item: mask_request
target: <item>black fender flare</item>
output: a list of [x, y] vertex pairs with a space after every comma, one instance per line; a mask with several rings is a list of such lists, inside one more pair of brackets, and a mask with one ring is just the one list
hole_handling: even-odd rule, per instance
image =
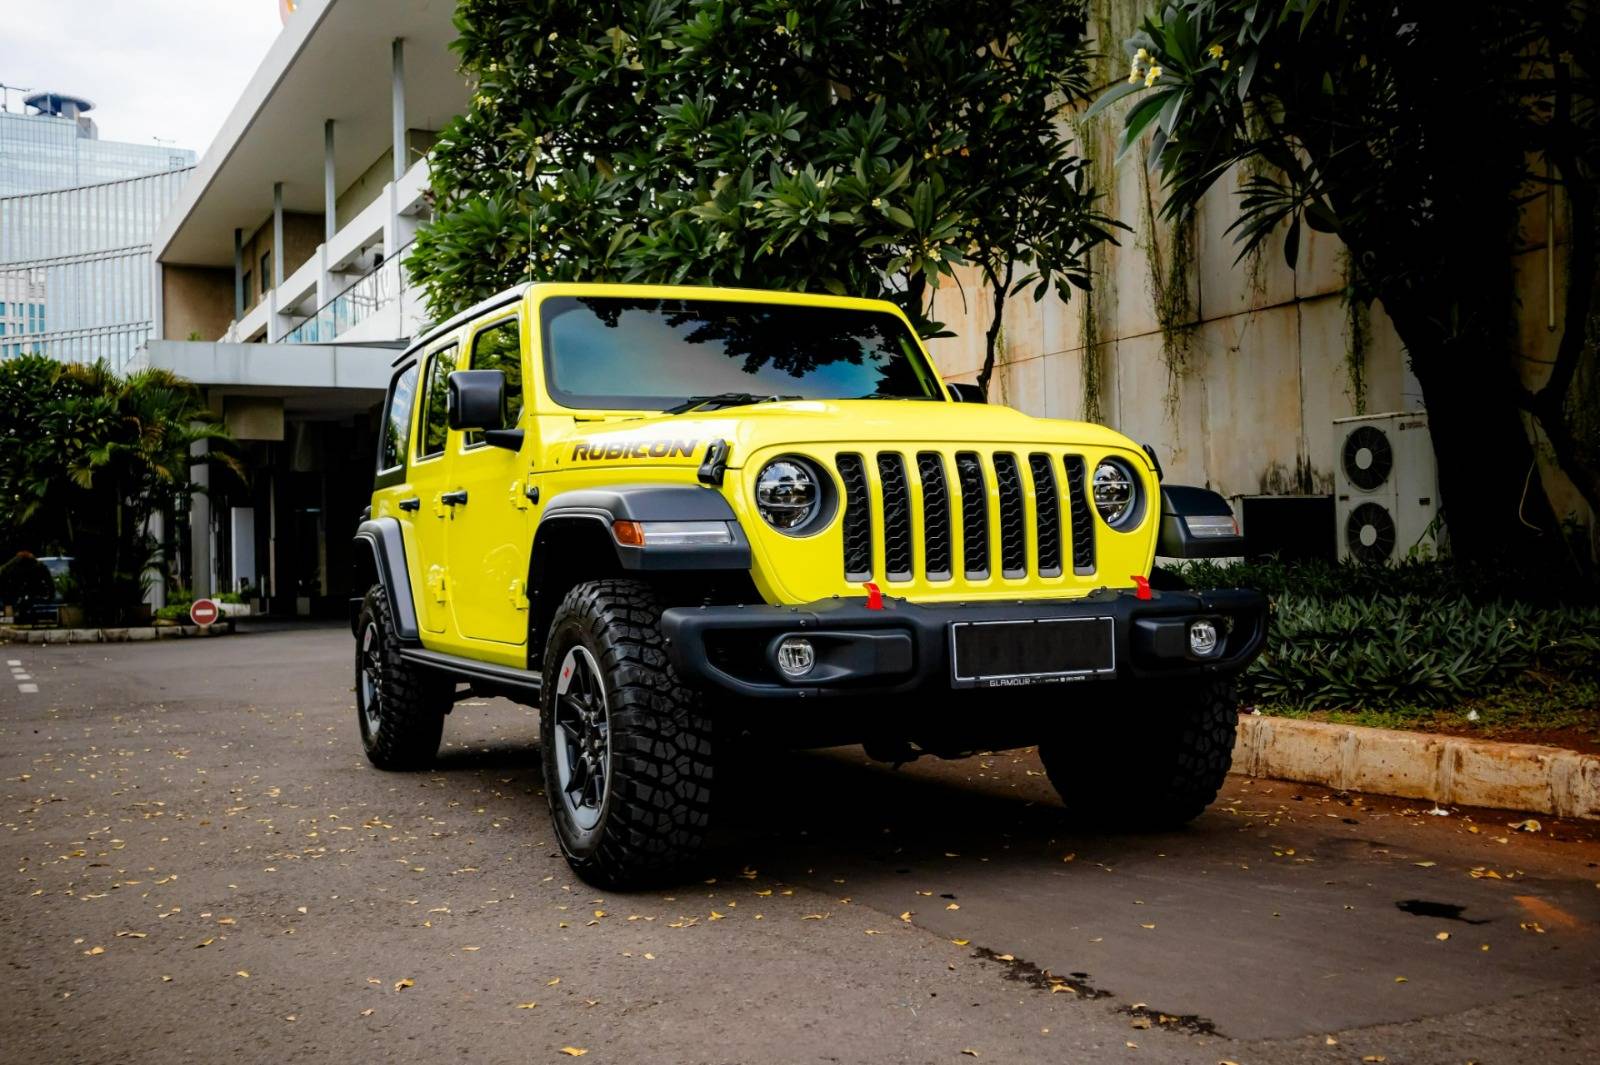
[[[396, 636], [402, 645], [419, 646], [421, 641], [416, 608], [411, 591], [402, 531], [398, 520], [391, 516], [365, 520], [359, 525], [354, 537], [355, 563], [357, 587], [353, 589], [358, 597], [364, 597], [367, 586], [361, 583], [363, 574], [380, 587], [387, 598], [396, 629]], [[360, 636], [355, 630], [360, 598], [352, 601], [351, 622], [353, 635]]]
[[1244, 555], [1244, 541], [1228, 502], [1217, 492], [1201, 487], [1182, 485], [1162, 485], [1160, 495], [1160, 522], [1156, 554], [1161, 557], [1182, 558], [1212, 558]]
[[[626, 571], [665, 571], [748, 570], [752, 563], [750, 545], [731, 506], [718, 490], [696, 485], [669, 485], [645, 483], [566, 491], [551, 498], [543, 507], [534, 536], [530, 572], [539, 572], [551, 530], [566, 522], [595, 523], [599, 534], [612, 546], [619, 566]], [[611, 528], [616, 521], [661, 522], [725, 522], [731, 535], [728, 542], [684, 545], [628, 545], [617, 542]]]

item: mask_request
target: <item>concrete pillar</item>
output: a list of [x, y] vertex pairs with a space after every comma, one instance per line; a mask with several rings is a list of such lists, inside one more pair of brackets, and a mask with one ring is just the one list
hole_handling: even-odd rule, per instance
[[242, 229], [236, 227], [233, 232], [234, 248], [234, 300], [235, 304], [234, 317], [235, 323], [244, 316], [246, 294], [244, 290], [243, 279], [243, 242]]
[[271, 290], [268, 295], [267, 342], [278, 342], [284, 331], [278, 312], [279, 291], [282, 285], [284, 265], [283, 258], [283, 189], [281, 181], [273, 184], [273, 234]]
[[192, 496], [189, 510], [191, 578], [196, 596], [211, 596], [215, 591], [212, 562], [211, 501], [205, 490], [209, 488], [208, 442], [201, 440], [191, 445], [190, 479], [202, 489]]
[[331, 241], [337, 231], [336, 212], [337, 189], [336, 185], [334, 123], [333, 119], [326, 119], [324, 125], [324, 202], [325, 228], [324, 241]]
[[392, 41], [392, 113], [393, 181], [400, 181], [408, 167], [406, 139], [407, 129], [403, 58], [403, 39], [397, 38]]

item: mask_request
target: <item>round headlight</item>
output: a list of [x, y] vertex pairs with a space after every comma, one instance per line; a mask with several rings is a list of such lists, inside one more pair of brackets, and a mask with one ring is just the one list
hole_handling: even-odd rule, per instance
[[764, 520], [776, 530], [791, 532], [801, 529], [814, 519], [821, 507], [821, 493], [816, 475], [803, 463], [789, 459], [778, 459], [765, 466], [758, 476], [755, 488], [757, 508]]
[[1129, 524], [1137, 514], [1139, 498], [1139, 484], [1131, 469], [1120, 462], [1108, 459], [1101, 462], [1094, 471], [1092, 486], [1095, 507], [1106, 524], [1114, 528]]

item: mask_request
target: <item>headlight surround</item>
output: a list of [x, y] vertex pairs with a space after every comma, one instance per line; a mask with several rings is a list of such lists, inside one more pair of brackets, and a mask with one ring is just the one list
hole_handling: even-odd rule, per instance
[[768, 525], [780, 532], [790, 535], [800, 535], [813, 529], [824, 513], [826, 498], [826, 482], [823, 474], [811, 463], [794, 456], [783, 456], [768, 463], [757, 475], [755, 486], [756, 508]]
[[1129, 464], [1117, 458], [1105, 458], [1097, 465], [1092, 476], [1091, 489], [1095, 507], [1102, 520], [1113, 529], [1127, 529], [1137, 524], [1143, 510], [1141, 484], [1137, 475]]

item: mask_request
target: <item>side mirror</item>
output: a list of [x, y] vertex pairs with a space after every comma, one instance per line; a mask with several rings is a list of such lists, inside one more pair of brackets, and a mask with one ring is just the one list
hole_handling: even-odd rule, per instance
[[458, 370], [449, 375], [447, 381], [447, 421], [451, 430], [497, 430], [506, 427], [506, 379], [502, 370]]
[[957, 402], [987, 404], [987, 396], [983, 389], [979, 388], [977, 384], [964, 382], [947, 382], [947, 386], [954, 395]]

